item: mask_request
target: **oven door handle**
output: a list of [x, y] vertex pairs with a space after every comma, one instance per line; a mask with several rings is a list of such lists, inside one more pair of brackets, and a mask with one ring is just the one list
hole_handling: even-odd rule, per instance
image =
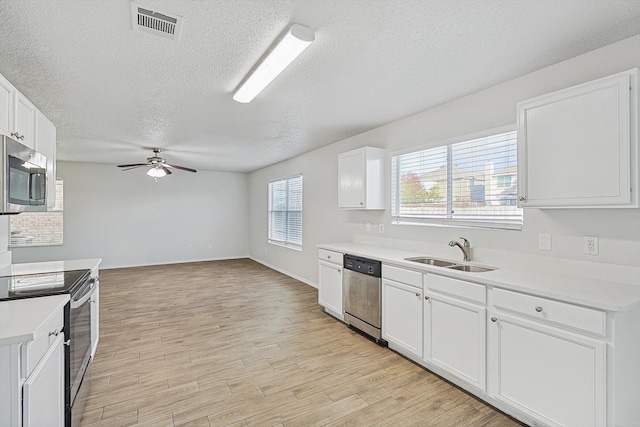
[[92, 296], [95, 290], [95, 283], [96, 283], [94, 278], [91, 279], [91, 284], [89, 289], [80, 299], [72, 300], [71, 303], [71, 309], [75, 309], [81, 306], [89, 300]]

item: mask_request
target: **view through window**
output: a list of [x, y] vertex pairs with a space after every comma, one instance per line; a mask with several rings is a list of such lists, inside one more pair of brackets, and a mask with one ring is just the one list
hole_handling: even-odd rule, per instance
[[515, 131], [494, 133], [481, 137], [399, 155], [392, 157], [392, 214], [394, 223], [421, 223], [515, 229], [521, 229], [523, 216], [517, 205], [517, 136]]
[[302, 221], [303, 199], [303, 182], [302, 175], [299, 175], [286, 179], [277, 180], [268, 184], [268, 242], [300, 250], [302, 249]]
[[45, 212], [28, 212], [10, 216], [9, 225], [10, 234], [9, 247], [16, 247], [48, 246], [63, 245], [63, 180], [60, 178], [56, 178], [56, 197], [55, 206], [51, 211]]

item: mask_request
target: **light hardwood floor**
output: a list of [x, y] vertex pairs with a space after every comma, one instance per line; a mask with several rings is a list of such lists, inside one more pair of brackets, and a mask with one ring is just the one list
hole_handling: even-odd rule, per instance
[[83, 417], [83, 426], [301, 426], [517, 426], [522, 425], [390, 350], [375, 344], [324, 313], [317, 303], [317, 290], [250, 260], [237, 260], [106, 270], [100, 272], [100, 341], [90, 376], [92, 382]]

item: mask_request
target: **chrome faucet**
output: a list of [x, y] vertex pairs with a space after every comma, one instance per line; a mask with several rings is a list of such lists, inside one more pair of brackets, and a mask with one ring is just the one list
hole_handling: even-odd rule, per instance
[[470, 249], [470, 245], [468, 240], [462, 237], [459, 238], [464, 241], [464, 245], [455, 240], [453, 240], [449, 242], [449, 246], [457, 246], [462, 250], [463, 254], [463, 260], [465, 261], [469, 261], [471, 260]]

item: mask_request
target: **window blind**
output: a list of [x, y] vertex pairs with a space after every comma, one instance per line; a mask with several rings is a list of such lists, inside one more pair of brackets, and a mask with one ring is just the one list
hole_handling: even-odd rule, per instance
[[268, 203], [268, 242], [301, 250], [302, 248], [302, 223], [303, 201], [303, 179], [301, 174], [296, 176], [271, 182], [268, 185], [269, 198]]
[[429, 223], [433, 224], [515, 229], [521, 229], [523, 219], [522, 210], [517, 207], [517, 135], [515, 131], [490, 133], [486, 136], [403, 154], [392, 157], [392, 215], [394, 223]]

